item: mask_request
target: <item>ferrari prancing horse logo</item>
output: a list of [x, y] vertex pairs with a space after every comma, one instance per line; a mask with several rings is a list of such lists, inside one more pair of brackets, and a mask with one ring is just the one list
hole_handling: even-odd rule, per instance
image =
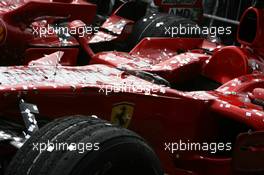
[[114, 105], [112, 109], [111, 117], [111, 121], [113, 124], [117, 124], [125, 128], [128, 128], [129, 125], [133, 115], [134, 109], [134, 104], [129, 103], [125, 102], [121, 103], [119, 103]]

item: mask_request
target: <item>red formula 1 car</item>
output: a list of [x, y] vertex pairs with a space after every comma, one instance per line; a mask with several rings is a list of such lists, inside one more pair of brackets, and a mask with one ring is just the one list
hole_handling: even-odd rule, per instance
[[[10, 0], [5, 0], [0, 2], [0, 16], [1, 20], [0, 25], [0, 39], [1, 61], [1, 65], [12, 65], [23, 64], [26, 58], [26, 49], [31, 48], [42, 47], [53, 47], [48, 45], [56, 41], [54, 37], [45, 38], [51, 42], [43, 44], [44, 41], [40, 39], [35, 37], [35, 26], [41, 27], [39, 26], [53, 25], [62, 21], [77, 20], [83, 20], [86, 24], [91, 24], [96, 14], [96, 5], [80, 0], [81, 1], [55, 0], [51, 1], [47, 0], [42, 0], [30, 1], [20, 0], [16, 1]], [[61, 48], [65, 45], [61, 44]], [[70, 46], [74, 44], [68, 44]]]
[[[245, 11], [242, 17], [237, 34], [237, 38], [241, 46], [224, 46], [207, 40], [196, 38], [197, 39], [183, 38], [160, 38], [148, 37], [144, 39], [131, 50], [128, 52], [102, 52], [96, 53], [93, 43], [103, 40], [102, 33], [99, 32], [89, 38], [79, 35], [75, 35], [80, 45], [90, 58], [89, 63], [92, 64], [104, 64], [127, 70], [134, 70], [143, 71], [159, 75], [168, 81], [177, 89], [183, 90], [187, 88], [187, 90], [198, 90], [197, 87], [202, 86], [202, 89], [205, 88], [200, 81], [205, 81], [206, 87], [210, 89], [206, 82], [210, 84], [214, 90], [214, 88], [231, 80], [240, 76], [252, 73], [257, 70], [262, 71], [262, 64], [263, 51], [261, 42], [262, 38], [262, 27], [261, 16], [256, 16], [263, 12], [262, 11], [263, 7], [258, 4], [256, 7], [251, 7]], [[86, 25], [80, 21], [74, 21], [69, 26], [69, 28], [78, 28]], [[199, 79], [200, 75], [215, 81], [217, 84], [212, 84], [205, 79]], [[247, 25], [254, 25], [255, 27], [250, 30], [248, 29]], [[195, 86], [193, 79], [197, 79], [199, 85]], [[252, 13], [256, 13], [256, 15], [251, 18]], [[109, 35], [109, 38], [116, 37], [113, 35]], [[186, 86], [186, 82], [189, 82], [188, 87]]]
[[[12, 152], [11, 148], [7, 149], [8, 144], [19, 147], [23, 144], [22, 133], [25, 129], [22, 124], [24, 119], [28, 130], [26, 134], [31, 136], [18, 151], [9, 166], [6, 174], [79, 174], [86, 172], [93, 174], [100, 173], [111, 174], [141, 174], [162, 174], [157, 158], [151, 149], [143, 143], [142, 139], [126, 130], [97, 119], [94, 115], [132, 130], [142, 136], [154, 149], [162, 165], [162, 169], [168, 174], [232, 174], [232, 170], [239, 174], [254, 174], [263, 173], [263, 136], [259, 133], [254, 134], [250, 132], [263, 131], [263, 89], [256, 89], [257, 86], [263, 88], [263, 75], [259, 73], [244, 76], [234, 79], [211, 91], [200, 91], [182, 92], [162, 85], [156, 78], [151, 78], [159, 83], [159, 85], [140, 79], [145, 76], [143, 72], [136, 72], [137, 77], [131, 75], [131, 71], [123, 71], [103, 65], [93, 65], [78, 67], [69, 67], [59, 66], [56, 62], [63, 53], [56, 53], [33, 62], [29, 66], [1, 67], [1, 154], [5, 160]], [[71, 115], [75, 115], [69, 118], [49, 122], [53, 119]], [[239, 137], [235, 148], [237, 135], [250, 131], [249, 135]], [[236, 162], [232, 162], [232, 154], [237, 150], [235, 158]], [[243, 160], [252, 160], [245, 168]], [[39, 127], [34, 118], [34, 113], [38, 113], [36, 117]], [[146, 79], [150, 80], [149, 74], [146, 74]], [[83, 144], [89, 144], [84, 150]], [[35, 130], [40, 127], [39, 131]]]
[[[161, 174], [222, 175], [235, 174], [252, 175], [263, 174], [263, 157], [264, 101], [263, 52], [261, 41], [263, 37], [262, 7], [257, 6], [248, 9], [242, 17], [238, 33], [238, 39], [243, 47], [228, 46], [223, 47], [201, 39], [145, 39], [129, 53], [117, 52], [107, 52], [94, 54], [85, 42], [88, 38], [82, 37], [77, 38], [83, 48], [92, 58], [93, 65], [77, 66], [66, 53], [60, 51], [30, 62], [28, 66], [0, 67], [0, 94], [1, 128], [0, 135], [1, 143], [2, 167], [9, 162], [6, 157], [13, 156], [14, 148], [20, 148], [5, 171], [6, 174], [78, 174], [123, 175], [142, 174], [157, 175]], [[79, 21], [71, 23], [70, 27], [81, 27]], [[250, 30], [245, 30], [249, 24], [254, 27]], [[68, 61], [70, 66], [60, 65]], [[101, 119], [113, 122], [111, 124]]]
[[[159, 23], [169, 17], [168, 22], [172, 25], [178, 25], [181, 23], [195, 25], [195, 23], [189, 20], [165, 14], [151, 14], [145, 17], [149, 20], [146, 22], [144, 16], [148, 10], [147, 3], [139, 1], [131, 1], [123, 3], [116, 3], [118, 7], [110, 17], [104, 16], [98, 19], [96, 17], [100, 11], [96, 14], [96, 5], [85, 1], [61, 0], [48, 1], [44, 0], [39, 0], [27, 1], [21, 0], [17, 1], [9, 0], [5, 0], [0, 3], [1, 10], [0, 15], [1, 20], [0, 27], [0, 50], [2, 54], [0, 63], [3, 65], [17, 65], [26, 64], [30, 61], [41, 57], [45, 54], [49, 54], [56, 51], [61, 51], [65, 52], [73, 57], [82, 57], [86, 54], [80, 49], [79, 44], [74, 38], [70, 36], [67, 26], [70, 21], [77, 20], [81, 20], [87, 25], [86, 30], [86, 34], [92, 35], [96, 34], [90, 42], [97, 52], [105, 50], [115, 50], [113, 49], [126, 50], [132, 48], [143, 38], [147, 36], [164, 36], [164, 32], [158, 30], [150, 32], [152, 25]], [[178, 8], [186, 7], [185, 4], [172, 4], [165, 7]], [[99, 11], [104, 3], [95, 1], [98, 5]], [[198, 4], [193, 4], [194, 9], [203, 8]], [[158, 0], [156, 5], [164, 6]], [[133, 32], [131, 32], [135, 22], [138, 27], [134, 27]], [[97, 23], [104, 24], [99, 28]], [[190, 5], [187, 5], [188, 9], [190, 9]], [[66, 66], [71, 63], [65, 63]], [[142, 26], [142, 22], [146, 23]]]

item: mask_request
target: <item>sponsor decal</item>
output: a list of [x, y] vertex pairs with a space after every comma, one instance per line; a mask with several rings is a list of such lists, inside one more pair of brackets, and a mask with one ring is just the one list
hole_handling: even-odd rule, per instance
[[129, 103], [125, 102], [123, 102], [121, 103], [115, 104], [112, 109], [111, 118], [111, 122], [125, 128], [128, 128], [129, 125], [133, 115], [134, 109], [134, 104]]
[[202, 11], [201, 9], [197, 8], [170, 8], [169, 10], [169, 14], [173, 14], [175, 15], [184, 17], [190, 19], [194, 20], [198, 20], [201, 15]]
[[162, 4], [167, 5], [194, 5], [195, 4], [197, 0], [162, 0]]

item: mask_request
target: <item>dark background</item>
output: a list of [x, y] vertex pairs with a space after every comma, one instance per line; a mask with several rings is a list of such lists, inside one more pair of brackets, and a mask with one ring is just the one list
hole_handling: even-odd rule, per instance
[[[254, 0], [204, 0], [204, 12], [208, 14], [214, 14], [214, 15], [228, 19], [239, 21], [242, 14], [243, 14], [244, 10], [251, 6], [254, 2]], [[237, 25], [231, 24], [229, 23], [216, 20], [205, 18], [204, 25], [221, 26], [226, 27], [231, 26], [232, 28], [232, 35], [230, 36], [219, 36], [223, 44], [229, 44], [227, 45], [233, 44], [238, 45], [236, 38]]]

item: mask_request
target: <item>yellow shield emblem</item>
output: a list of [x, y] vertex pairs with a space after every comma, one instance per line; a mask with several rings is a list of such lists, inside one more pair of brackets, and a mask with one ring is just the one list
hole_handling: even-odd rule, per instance
[[128, 128], [129, 125], [133, 115], [134, 109], [134, 104], [128, 103], [118, 103], [113, 106], [111, 116], [111, 122], [125, 128]]

